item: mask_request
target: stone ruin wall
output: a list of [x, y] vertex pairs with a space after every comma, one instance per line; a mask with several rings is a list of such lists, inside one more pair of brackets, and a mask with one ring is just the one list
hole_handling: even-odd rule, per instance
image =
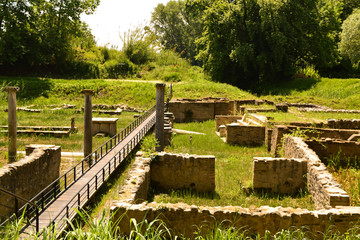
[[157, 155], [151, 163], [151, 180], [153, 187], [161, 190], [178, 189], [193, 189], [200, 192], [210, 192], [215, 190], [215, 156], [200, 155], [174, 154], [162, 152]]
[[241, 125], [234, 123], [236, 124], [230, 124], [226, 125], [226, 142], [229, 144], [250, 145], [261, 145], [264, 143], [265, 137], [265, 127], [263, 126], [239, 126]]
[[[29, 200], [51, 183], [59, 177], [59, 173], [61, 158], [61, 147], [52, 145], [31, 145], [26, 148], [27, 155], [21, 160], [17, 162], [9, 164], [0, 169], [0, 187], [19, 196]], [[3, 205], [8, 206], [15, 207], [14, 198], [4, 193], [0, 192], [0, 201]], [[0, 206], [0, 217], [5, 217], [14, 212], [15, 210]], [[23, 201], [19, 200], [19, 208], [24, 205]]]
[[317, 154], [312, 150], [308, 146], [301, 138], [297, 137], [286, 137], [283, 142], [283, 146], [284, 154], [286, 158], [294, 158], [303, 159], [307, 161], [307, 175], [308, 189], [312, 196], [313, 201], [316, 208], [320, 209], [338, 206], [348, 206], [350, 203], [348, 194], [345, 192], [328, 171], [324, 163], [322, 163]]
[[230, 124], [232, 123], [236, 123], [237, 121], [237, 120], [242, 118], [242, 116], [230, 115], [216, 115], [215, 118], [215, 130], [218, 131], [219, 127], [219, 126], [224, 125]]
[[333, 231], [345, 232], [357, 223], [360, 217], [360, 207], [338, 207], [331, 209], [312, 211], [304, 209], [285, 208], [279, 207], [274, 208], [266, 206], [251, 209], [233, 206], [223, 207], [200, 207], [181, 203], [175, 204], [159, 204], [154, 202], [150, 203], [132, 204], [121, 202], [115, 202], [111, 207], [111, 213], [115, 215], [113, 221], [119, 221], [118, 225], [123, 234], [129, 234], [131, 230], [130, 219], [135, 219], [138, 223], [145, 219], [151, 221], [157, 219], [162, 220], [170, 230], [172, 234], [181, 235], [190, 238], [194, 237], [194, 233], [200, 229], [205, 230], [214, 227], [221, 223], [226, 226], [249, 231], [249, 233], [264, 235], [266, 230], [274, 234], [284, 229], [288, 229], [292, 227], [299, 228], [306, 226], [311, 238], [323, 239], [323, 234], [331, 225]]
[[291, 126], [279, 125], [275, 125], [272, 131], [271, 142], [271, 153], [277, 156], [277, 150], [282, 138], [283, 138], [284, 134], [289, 134], [293, 130], [301, 130], [303, 134], [309, 137], [310, 138], [329, 138], [346, 140], [350, 138], [352, 135], [360, 133], [360, 130], [342, 129], [329, 129], [317, 128], [305, 127]]
[[173, 101], [169, 103], [169, 111], [174, 113], [176, 122], [204, 121], [214, 119], [216, 115], [232, 115], [236, 112], [237, 106], [236, 101], [225, 101], [221, 102], [209, 101]]
[[254, 190], [263, 190], [278, 193], [288, 194], [297, 193], [301, 189], [306, 189], [307, 160], [297, 159], [274, 158], [266, 157], [254, 157], [253, 166], [253, 186]]
[[350, 157], [350, 160], [358, 156], [360, 156], [360, 142], [351, 141], [331, 140], [311, 140], [309, 141], [305, 141], [311, 149], [315, 151], [320, 158], [324, 161], [328, 158], [334, 157], [338, 155], [339, 154], [341, 154], [340, 157]]
[[[149, 172], [152, 166], [150, 158], [137, 158], [130, 175], [120, 192], [121, 194], [119, 201], [114, 201], [111, 207], [111, 212], [114, 216], [113, 221], [118, 223], [122, 234], [129, 234], [131, 230], [130, 219], [133, 218], [140, 222], [144, 219], [151, 221], [157, 219], [161, 219], [171, 231], [171, 233], [188, 237], [194, 237], [194, 233], [200, 228], [204, 230], [208, 229], [220, 223], [240, 229], [247, 230], [251, 233], [263, 235], [267, 230], [274, 234], [279, 231], [293, 227], [300, 228], [307, 226], [311, 238], [323, 239], [323, 234], [331, 226], [334, 231], [344, 232], [357, 223], [360, 216], [360, 207], [353, 207], [339, 206], [329, 209], [323, 209], [315, 211], [309, 211], [305, 209], [284, 208], [280, 207], [275, 208], [264, 206], [257, 208], [243, 208], [235, 206], [221, 207], [194, 206], [181, 203], [173, 204], [168, 203], [166, 204], [151, 202], [152, 203], [145, 203], [146, 189], [149, 185]], [[303, 156], [310, 153], [304, 152], [301, 139], [294, 138], [296, 143], [291, 146], [300, 149], [298, 151], [303, 153]], [[320, 177], [318, 181], [324, 181]], [[137, 202], [143, 202], [139, 204], [134, 204]], [[313, 198], [318, 200], [318, 196]], [[168, 154], [161, 153], [165, 156]], [[307, 156], [312, 158], [315, 156]]]

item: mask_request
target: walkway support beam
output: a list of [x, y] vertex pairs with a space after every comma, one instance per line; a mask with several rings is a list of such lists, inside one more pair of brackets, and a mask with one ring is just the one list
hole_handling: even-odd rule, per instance
[[157, 83], [156, 86], [156, 116], [155, 133], [155, 137], [157, 141], [157, 146], [156, 144], [155, 149], [158, 153], [159, 152], [163, 151], [164, 147], [164, 102], [165, 84], [163, 83]]

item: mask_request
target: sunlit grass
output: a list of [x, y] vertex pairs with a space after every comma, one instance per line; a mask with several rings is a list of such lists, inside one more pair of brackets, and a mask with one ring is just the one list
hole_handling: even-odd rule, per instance
[[252, 175], [253, 157], [266, 157], [270, 156], [265, 146], [255, 147], [229, 145], [224, 143], [215, 133], [215, 122], [211, 120], [201, 123], [176, 124], [175, 128], [205, 133], [207, 135], [192, 135], [192, 140], [189, 139], [189, 135], [177, 135], [173, 137], [171, 146], [166, 148], [167, 152], [196, 154], [199, 155], [214, 155], [216, 158], [216, 165], [215, 174], [216, 188], [215, 193], [202, 194], [189, 191], [171, 191], [167, 193], [156, 195], [154, 199], [157, 202], [172, 202], [170, 203], [183, 202], [189, 204], [215, 206], [221, 206], [234, 205], [244, 207], [268, 205], [273, 207], [280, 206], [287, 206], [313, 209], [313, 205], [311, 200], [311, 196], [306, 192], [293, 196], [262, 193], [248, 193], [244, 192], [244, 188], [252, 188]]

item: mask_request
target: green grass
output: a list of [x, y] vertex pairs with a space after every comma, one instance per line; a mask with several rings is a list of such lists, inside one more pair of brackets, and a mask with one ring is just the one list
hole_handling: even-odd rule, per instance
[[[46, 136], [18, 135], [17, 138], [18, 151], [25, 151], [25, 146], [29, 144], [48, 144], [61, 146], [61, 150], [64, 152], [82, 152], [83, 144], [84, 120], [84, 113], [77, 113], [71, 109], [66, 110], [46, 111], [39, 113], [21, 112], [17, 112], [17, 116], [18, 126], [70, 126], [71, 117], [75, 117], [75, 125], [78, 129], [78, 133], [73, 133], [68, 137], [59, 138], [51, 136]], [[125, 127], [133, 121], [134, 121], [133, 112], [122, 112], [122, 114], [116, 117], [120, 119], [117, 122], [117, 131], [119, 131]], [[8, 139], [7, 134], [0, 134], [0, 149], [2, 153], [0, 156], [0, 163], [5, 164], [7, 160], [7, 145]], [[111, 138], [107, 136], [102, 137], [94, 137], [93, 140], [93, 151]], [[7, 125], [7, 113], [0, 111], [0, 125]], [[109, 117], [109, 115], [94, 113], [92, 117]]]
[[330, 107], [340, 109], [360, 109], [360, 102], [358, 101], [360, 93], [360, 79], [338, 79], [322, 78], [318, 80], [301, 78], [299, 79], [293, 79], [283, 83], [263, 86], [263, 95], [266, 99], [278, 101], [301, 102], [320, 104]]
[[[182, 236], [171, 234], [173, 230], [166, 226], [165, 222], [159, 219], [150, 222], [146, 220], [137, 223], [134, 219], [130, 220], [131, 231], [129, 236], [120, 235], [121, 231], [118, 227], [114, 227], [115, 223], [111, 218], [107, 216], [105, 211], [97, 218], [92, 218], [85, 211], [80, 211], [78, 220], [71, 223], [68, 229], [63, 232], [60, 239], [64, 240], [85, 239], [123, 240], [128, 239], [140, 240], [147, 239], [162, 239], [166, 240], [177, 239], [187, 239]], [[297, 239], [301, 239], [305, 240], [314, 238], [314, 233], [309, 232], [306, 227], [298, 229], [295, 228], [285, 229], [273, 234], [266, 230], [264, 236], [257, 234], [253, 234], [243, 229], [237, 229], [225, 223], [219, 223], [207, 230], [199, 230], [194, 233], [194, 239], [205, 240], [221, 240], [226, 239], [233, 240], [250, 240]], [[360, 230], [359, 226], [355, 225], [342, 234], [335, 232], [330, 228], [323, 234], [323, 239], [335, 240], [342, 239], [359, 239], [360, 234]], [[22, 217], [21, 219], [4, 228], [0, 229], [0, 237], [4, 240], [9, 240], [18, 239], [20, 230], [24, 220]], [[39, 240], [37, 239], [55, 240], [58, 232], [51, 227], [44, 229], [43, 235], [39, 236], [33, 233], [25, 239]]]
[[261, 193], [252, 193], [248, 194], [243, 191], [243, 187], [247, 188], [252, 186], [252, 175], [253, 157], [261, 157], [270, 156], [265, 146], [256, 147], [238, 146], [225, 144], [215, 133], [215, 122], [213, 120], [200, 123], [176, 124], [175, 128], [206, 133], [206, 135], [192, 135], [192, 142], [189, 141], [189, 135], [177, 135], [172, 138], [172, 146], [166, 148], [167, 152], [196, 154], [199, 155], [214, 155], [216, 158], [216, 167], [215, 172], [216, 180], [216, 188], [215, 193], [204, 194], [187, 191], [172, 191], [167, 193], [156, 195], [154, 199], [157, 202], [169, 202], [173, 203], [180, 202], [184, 202], [189, 204], [215, 206], [225, 206], [232, 205], [244, 207], [268, 205], [273, 207], [280, 206], [286, 207], [287, 206], [313, 209], [311, 198], [309, 194], [305, 192], [295, 196]]

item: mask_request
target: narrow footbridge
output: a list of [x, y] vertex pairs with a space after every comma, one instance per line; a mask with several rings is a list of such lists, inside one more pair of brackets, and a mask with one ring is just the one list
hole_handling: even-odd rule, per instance
[[[56, 233], [63, 231], [67, 226], [68, 221], [73, 219], [77, 214], [76, 210], [82, 208], [116, 169], [120, 164], [131, 152], [152, 127], [155, 125], [155, 106], [154, 106], [117, 134], [67, 172], [52, 183], [17, 211], [19, 216], [23, 211], [26, 217], [30, 219], [27, 226], [22, 229], [22, 234], [28, 234], [35, 231], [42, 235], [43, 228], [51, 226]], [[11, 218], [14, 219], [15, 215]]]

